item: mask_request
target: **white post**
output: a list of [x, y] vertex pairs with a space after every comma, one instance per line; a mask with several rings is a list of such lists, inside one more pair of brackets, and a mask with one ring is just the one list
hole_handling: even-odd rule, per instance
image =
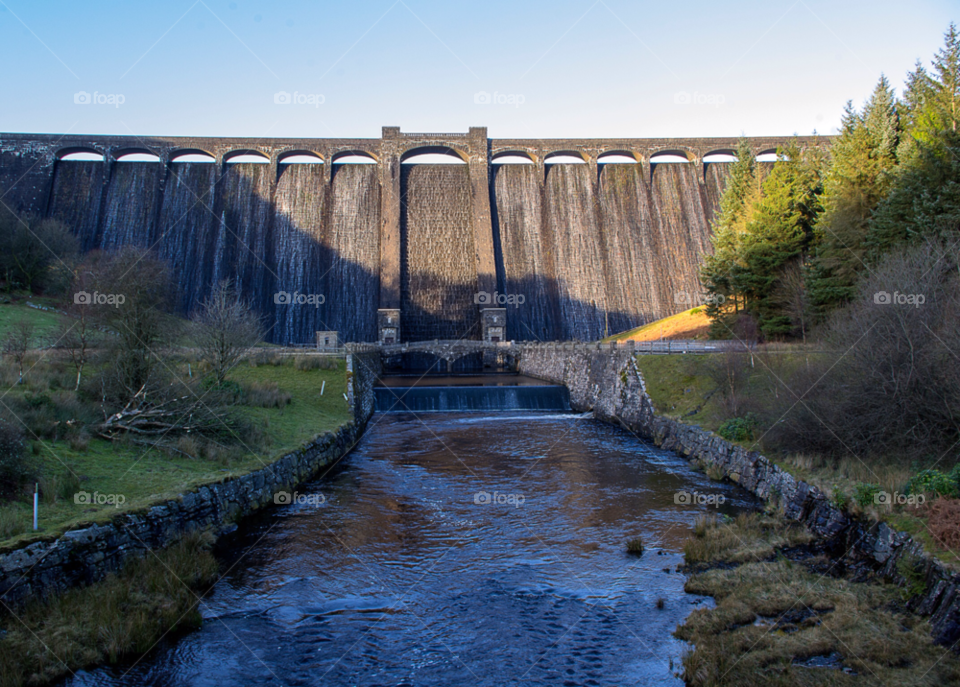
[[38, 530], [38, 504], [39, 486], [37, 482], [35, 485], [34, 503], [33, 518], [33, 530]]
[[325, 379], [322, 383], [320, 395], [322, 396], [324, 394], [325, 384]]

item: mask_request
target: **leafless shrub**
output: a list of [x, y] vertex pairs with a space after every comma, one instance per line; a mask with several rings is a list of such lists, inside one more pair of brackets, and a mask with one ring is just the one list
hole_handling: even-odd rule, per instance
[[816, 451], [837, 455], [894, 455], [917, 458], [932, 454], [939, 455], [960, 437], [960, 300], [955, 260], [939, 245], [928, 244], [890, 255], [861, 281], [857, 298], [831, 318], [822, 333], [822, 346], [831, 352], [796, 370], [788, 382], [797, 397], [784, 397], [781, 404], [785, 416], [771, 430], [771, 438], [783, 448], [794, 451]]

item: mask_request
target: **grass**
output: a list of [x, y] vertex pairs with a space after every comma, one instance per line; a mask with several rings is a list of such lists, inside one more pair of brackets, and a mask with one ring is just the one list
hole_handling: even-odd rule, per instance
[[2, 297], [10, 302], [0, 302], [0, 340], [4, 339], [16, 321], [25, 319], [33, 323], [34, 329], [34, 345], [44, 346], [53, 344], [57, 339], [57, 334], [63, 316], [55, 312], [42, 310], [27, 306], [28, 302], [46, 307], [60, 307], [56, 301], [39, 297], [28, 298], [15, 295]]
[[[704, 520], [698, 523], [685, 551], [688, 563], [696, 563], [701, 569], [686, 582], [686, 592], [714, 597], [715, 608], [695, 610], [675, 634], [694, 645], [683, 658], [686, 684], [705, 687], [752, 685], [792, 686], [799, 685], [946, 685], [960, 682], [960, 660], [946, 648], [933, 644], [928, 622], [902, 608], [902, 590], [887, 584], [859, 583], [827, 574], [832, 562], [809, 551], [809, 557], [791, 559], [782, 548], [800, 543], [795, 526], [763, 514], [749, 514], [727, 523]], [[834, 663], [834, 669], [799, 665], [817, 656]]]
[[[890, 526], [915, 536], [924, 546], [926, 552], [939, 558], [947, 566], [960, 573], [960, 550], [947, 549], [936, 541], [927, 527], [928, 519], [925, 510], [908, 507], [878, 507], [871, 503], [857, 503], [856, 494], [867, 485], [874, 485], [889, 493], [905, 493], [907, 484], [916, 472], [916, 467], [904, 464], [897, 456], [877, 456], [867, 459], [859, 456], [831, 457], [782, 453], [763, 443], [764, 427], [760, 427], [756, 433], [760, 441], [748, 440], [730, 442], [761, 452], [790, 474], [819, 488], [835, 503], [854, 515], [887, 522]], [[710, 355], [636, 355], [636, 361], [655, 409], [659, 414], [716, 432], [733, 416], [716, 381], [706, 371], [706, 366], [723, 364], [722, 354]], [[775, 393], [790, 394], [778, 380], [788, 378], [790, 371], [805, 362], [809, 353], [788, 350], [776, 352], [759, 352], [754, 357], [753, 373], [741, 394], [742, 402], [756, 404]]]
[[[239, 365], [229, 377], [239, 383], [272, 390], [277, 398], [289, 397], [289, 402], [268, 407], [239, 406], [235, 409], [259, 427], [263, 436], [262, 445], [238, 448], [229, 459], [199, 455], [195, 457], [97, 438], [86, 440], [32, 441], [36, 461], [43, 478], [55, 486], [45, 491], [60, 495], [40, 504], [39, 533], [26, 528], [32, 527], [32, 498], [27, 497], [0, 507], [0, 549], [20, 546], [27, 540], [57, 536], [66, 530], [86, 522], [101, 522], [122, 511], [140, 510], [201, 485], [259, 469], [286, 452], [300, 446], [322, 432], [334, 429], [351, 419], [351, 412], [343, 396], [346, 386], [345, 362], [339, 359], [335, 370], [295, 370], [290, 360], [278, 366]], [[88, 494], [123, 495], [123, 504], [77, 504], [68, 488], [75, 485]], [[326, 385], [324, 397], [319, 392], [324, 381]], [[9, 394], [22, 393], [16, 386]], [[80, 482], [70, 480], [75, 474]]]
[[201, 590], [215, 582], [218, 574], [218, 563], [210, 551], [211, 537], [193, 533], [168, 549], [129, 561], [118, 575], [112, 574], [97, 584], [70, 590], [52, 599], [30, 603], [15, 617], [8, 615], [1, 621], [4, 633], [0, 646], [0, 687], [45, 684], [83, 668], [147, 652], [168, 632], [177, 633], [198, 627], [202, 619], [197, 607]]
[[710, 322], [703, 308], [696, 307], [678, 314], [658, 320], [636, 328], [607, 337], [602, 342], [610, 342], [631, 340], [636, 341], [654, 341], [662, 339], [706, 339]]

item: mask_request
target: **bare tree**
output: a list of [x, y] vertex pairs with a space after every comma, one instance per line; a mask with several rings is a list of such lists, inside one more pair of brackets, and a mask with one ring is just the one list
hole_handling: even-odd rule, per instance
[[781, 305], [784, 311], [790, 319], [795, 331], [799, 331], [802, 341], [806, 344], [806, 336], [809, 325], [809, 300], [802, 267], [799, 261], [792, 261], [784, 267], [774, 293], [774, 300]]
[[3, 348], [4, 354], [9, 355], [13, 357], [18, 367], [18, 384], [23, 384], [23, 371], [24, 361], [33, 337], [34, 326], [32, 322], [25, 318], [21, 318], [14, 322], [4, 341]]
[[202, 308], [194, 322], [194, 338], [203, 359], [210, 363], [218, 387], [222, 385], [226, 375], [249, 348], [261, 340], [263, 333], [262, 324], [246, 302], [240, 299], [239, 294], [227, 279], [217, 285], [211, 294], [202, 304]]

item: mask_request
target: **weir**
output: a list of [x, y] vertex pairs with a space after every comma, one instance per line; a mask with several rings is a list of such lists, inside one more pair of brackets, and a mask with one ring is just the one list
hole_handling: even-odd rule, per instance
[[546, 382], [527, 376], [512, 374], [481, 374], [454, 376], [426, 375], [389, 376], [382, 378], [374, 388], [377, 412], [459, 412], [570, 411], [569, 392], [565, 386]]
[[[190, 315], [222, 278], [233, 280], [267, 323], [271, 342], [302, 344], [312, 341], [316, 331], [337, 331], [341, 341], [397, 343], [456, 338], [479, 341], [540, 340], [592, 340], [685, 310], [700, 291], [699, 267], [710, 248], [710, 227], [730, 164], [709, 161], [709, 155], [734, 152], [737, 139], [489, 139], [484, 127], [471, 127], [467, 133], [416, 134], [385, 126], [380, 139], [276, 139], [0, 134], [0, 184], [6, 205], [16, 211], [61, 219], [76, 233], [84, 250], [130, 245], [151, 249], [171, 265], [178, 280], [180, 313]], [[829, 137], [768, 137], [747, 139], [757, 156], [793, 139], [803, 146], [829, 145]], [[405, 165], [411, 155], [441, 151], [459, 158], [459, 165]], [[309, 306], [292, 306], [281, 297], [283, 293], [322, 295]], [[137, 151], [157, 154], [158, 162], [125, 162], [123, 156]], [[208, 153], [211, 163], [178, 162], [179, 155]], [[228, 161], [240, 152], [262, 156], [264, 164]], [[63, 159], [79, 151], [101, 155], [102, 162]], [[561, 153], [582, 160], [583, 164], [553, 164], [550, 157]], [[320, 164], [288, 164], [284, 160], [306, 153]], [[347, 155], [363, 155], [376, 164], [340, 164]], [[635, 163], [603, 163], [608, 152], [634, 159]], [[660, 163], [657, 154], [679, 155], [686, 163]], [[528, 158], [530, 164], [499, 164], [500, 157]]]

